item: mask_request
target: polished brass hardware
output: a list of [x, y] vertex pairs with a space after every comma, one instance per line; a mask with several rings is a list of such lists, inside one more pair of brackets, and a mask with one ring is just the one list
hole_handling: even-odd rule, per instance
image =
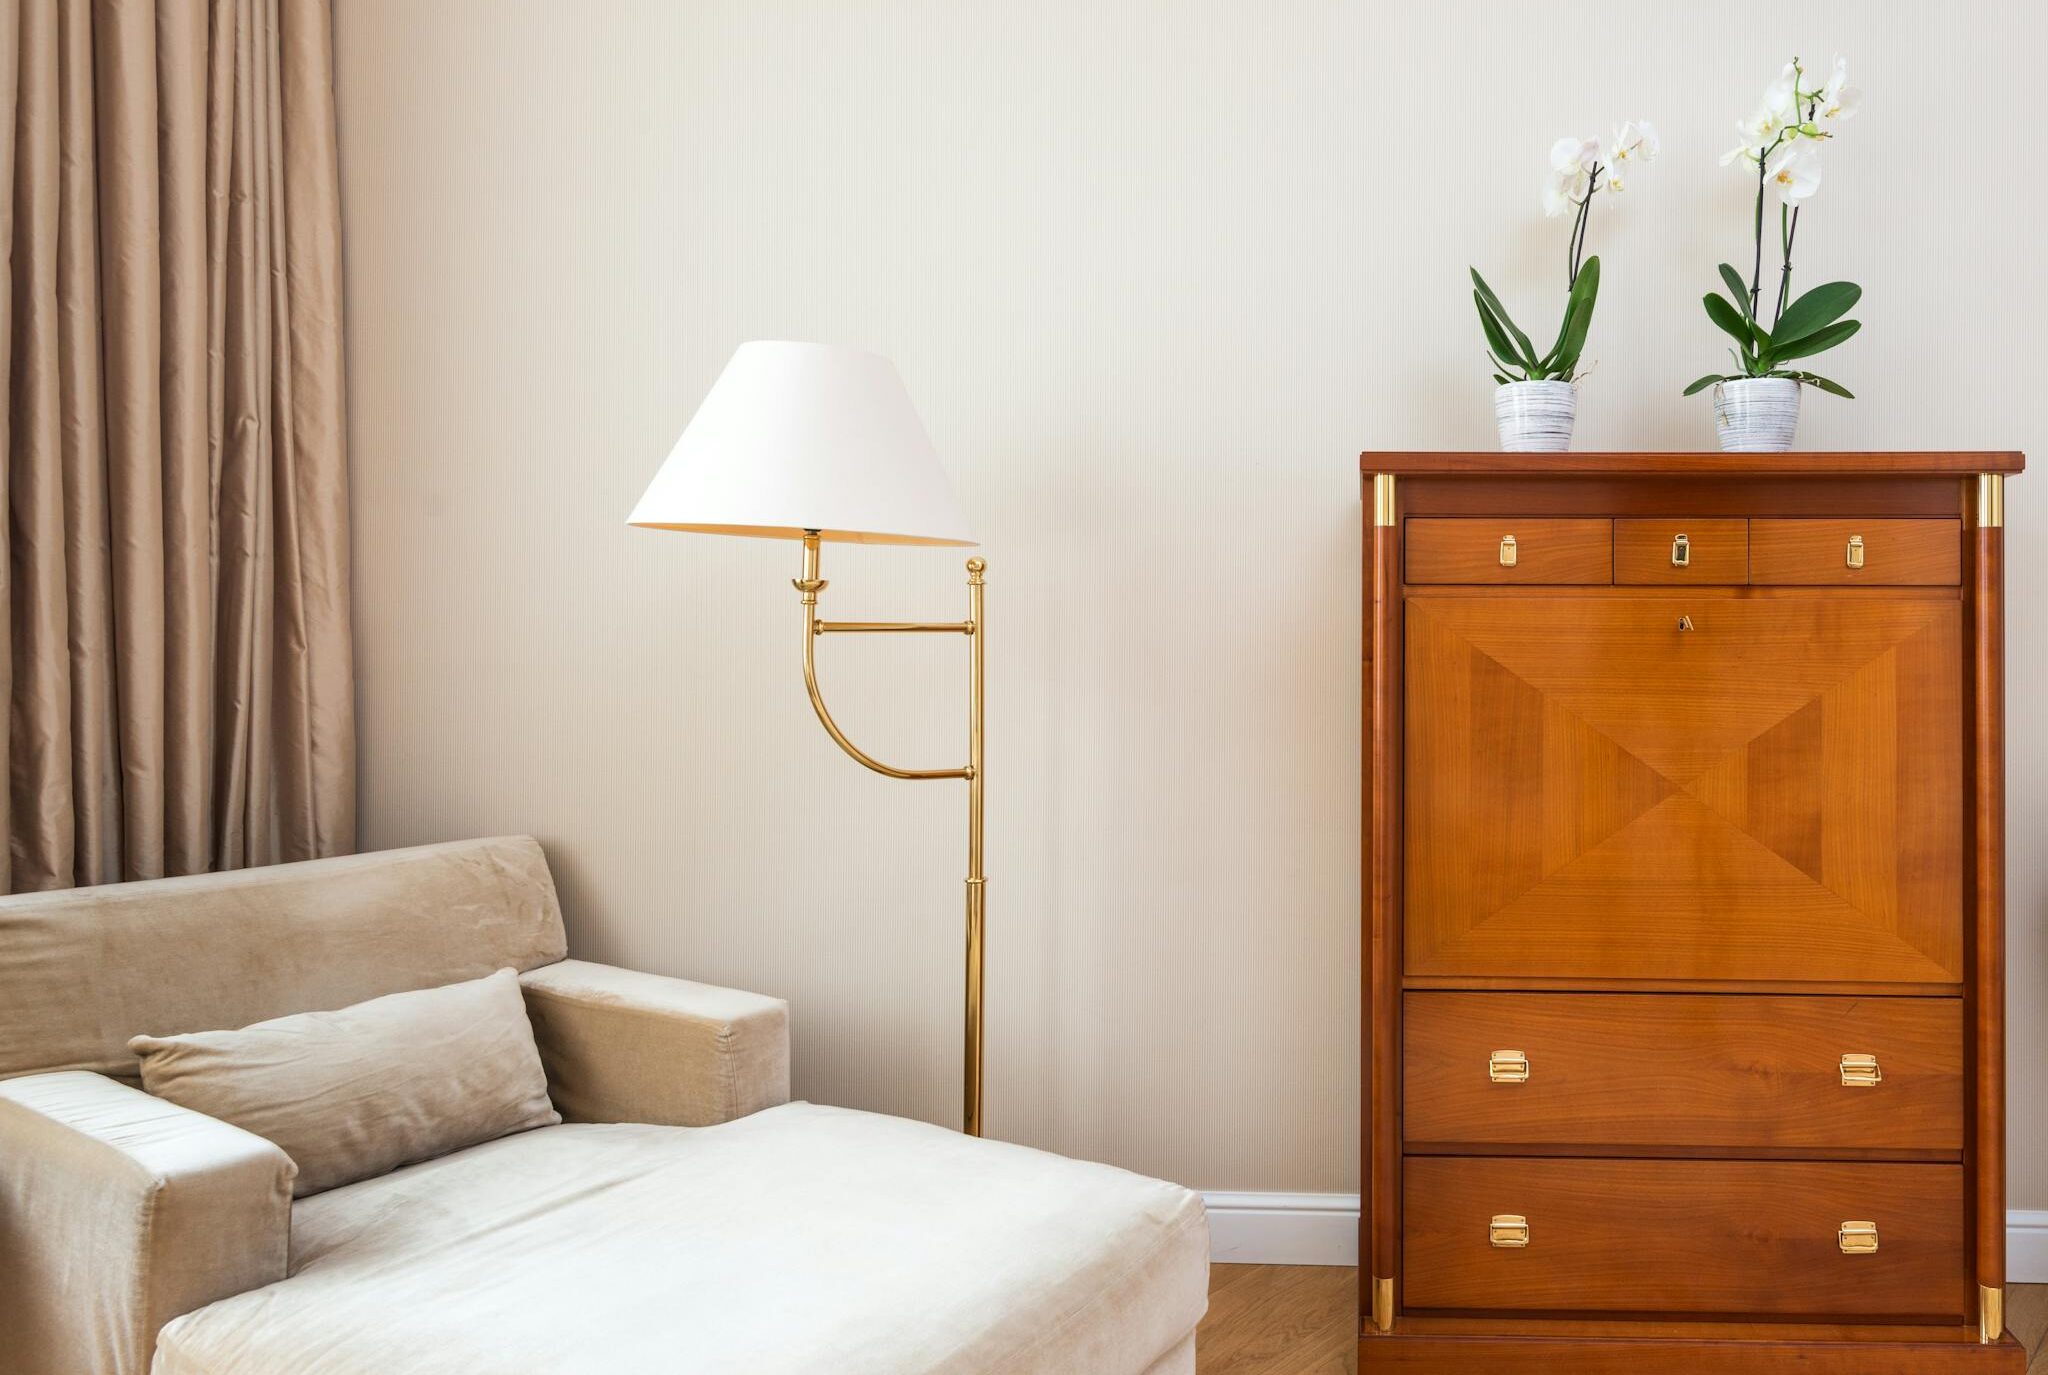
[[1863, 569], [1865, 561], [1863, 536], [1858, 534], [1848, 537], [1845, 556], [1846, 566], [1850, 569]]
[[1980, 1311], [1979, 1334], [1980, 1343], [1989, 1344], [1998, 1342], [2004, 1333], [2002, 1287], [1979, 1286]]
[[1689, 537], [1683, 533], [1679, 533], [1673, 539], [1670, 557], [1671, 566], [1680, 568], [1689, 567], [1690, 555]]
[[1843, 1054], [1840, 1059], [1840, 1079], [1843, 1086], [1864, 1087], [1875, 1086], [1882, 1082], [1882, 1073], [1877, 1059], [1874, 1055], [1860, 1054]]
[[1516, 536], [1511, 534], [1501, 537], [1498, 556], [1500, 566], [1510, 568], [1516, 566], [1518, 553]]
[[1395, 476], [1388, 473], [1375, 473], [1373, 479], [1374, 524], [1381, 527], [1390, 527], [1396, 524], [1395, 503]]
[[1679, 619], [1677, 628], [1682, 632], [1691, 631], [1695, 628], [1692, 618], [1688, 615], [1681, 615]]
[[1878, 1234], [1876, 1224], [1869, 1221], [1843, 1221], [1838, 1232], [1838, 1244], [1843, 1255], [1874, 1254], [1879, 1248]]
[[1496, 1050], [1489, 1055], [1488, 1072], [1490, 1081], [1497, 1083], [1519, 1083], [1527, 1081], [1530, 1073], [1529, 1064], [1526, 1054], [1519, 1050]]
[[1495, 1215], [1489, 1222], [1489, 1240], [1492, 1247], [1504, 1249], [1520, 1249], [1529, 1246], [1530, 1230], [1526, 1217], [1519, 1215]]
[[[803, 540], [802, 578], [793, 581], [804, 607], [804, 679], [816, 715], [834, 742], [861, 765], [889, 777], [914, 781], [964, 779], [968, 789], [967, 876], [965, 882], [966, 940], [964, 1035], [963, 1132], [975, 1136], [982, 1135], [984, 945], [986, 878], [983, 872], [983, 772], [985, 701], [984, 560], [977, 556], [966, 561], [969, 598], [968, 619], [961, 622], [828, 622], [817, 617], [818, 594], [829, 584], [819, 576], [820, 534], [806, 531]], [[817, 640], [827, 633], [962, 633], [969, 641], [967, 764], [949, 769], [902, 769], [880, 762], [852, 743], [834, 720], [821, 694], [815, 661]]]
[[1393, 1325], [1394, 1283], [1391, 1277], [1374, 1277], [1372, 1293], [1373, 1326], [1381, 1334], [1391, 1333]]
[[1979, 474], [1977, 481], [1977, 525], [1981, 528], [1998, 528], [2003, 526], [2003, 475], [1995, 473]]

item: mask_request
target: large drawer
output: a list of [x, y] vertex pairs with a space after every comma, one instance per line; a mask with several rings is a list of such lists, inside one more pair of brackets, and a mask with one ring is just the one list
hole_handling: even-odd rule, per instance
[[[1948, 1320], [1965, 1314], [1963, 1169], [1960, 1165], [1408, 1157], [1403, 1178], [1403, 1309], [1660, 1314], [1714, 1314]], [[1843, 1248], [1869, 1244], [1853, 1224], [1873, 1226], [1875, 1250], [1851, 1254]]]
[[1878, 1150], [1953, 1158], [1963, 1146], [1962, 1009], [1957, 998], [1414, 992], [1404, 995], [1403, 1125], [1409, 1151], [1562, 1148], [1608, 1154], [1654, 1149], [1728, 1148], [1752, 1151]]
[[1740, 588], [1605, 594], [1417, 594], [1405, 598], [1404, 961], [1408, 976], [1871, 983], [1957, 987], [1963, 963], [1962, 607], [1954, 598], [1923, 593], [1752, 595]]

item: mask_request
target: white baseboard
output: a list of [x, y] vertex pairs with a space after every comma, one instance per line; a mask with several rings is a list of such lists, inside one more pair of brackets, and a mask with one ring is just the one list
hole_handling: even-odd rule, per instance
[[2048, 1283], [2048, 1210], [2010, 1210], [2007, 1217], [2007, 1280], [2011, 1283]]
[[1356, 1265], [1360, 1203], [1358, 1194], [1205, 1191], [1203, 1195], [1208, 1212], [1213, 1262], [1351, 1266]]
[[[1350, 1194], [1209, 1191], [1204, 1193], [1209, 1218], [1213, 1262], [1355, 1266], [1357, 1253], [1359, 1196]], [[2007, 1276], [2010, 1283], [2048, 1283], [2048, 1210], [2014, 1210], [2008, 1213]]]

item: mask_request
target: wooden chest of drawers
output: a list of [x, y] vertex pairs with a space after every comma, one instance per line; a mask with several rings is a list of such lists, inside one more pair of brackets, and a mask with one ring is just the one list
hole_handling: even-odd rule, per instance
[[1365, 987], [1360, 1369], [1447, 1372], [2022, 1372], [2021, 1348], [2004, 1333], [2002, 490], [2019, 454], [1365, 454], [1366, 515]]

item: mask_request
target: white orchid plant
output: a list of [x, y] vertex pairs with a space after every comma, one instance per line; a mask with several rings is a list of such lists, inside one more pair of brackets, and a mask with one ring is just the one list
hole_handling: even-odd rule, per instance
[[1604, 153], [1599, 140], [1565, 137], [1554, 142], [1542, 197], [1545, 213], [1553, 218], [1574, 212], [1567, 254], [1567, 300], [1561, 325], [1551, 349], [1538, 355], [1529, 336], [1514, 324], [1498, 297], [1475, 269], [1471, 270], [1475, 302], [1494, 367], [1494, 380], [1502, 386], [1516, 381], [1575, 381], [1597, 298], [1600, 266], [1598, 257], [1583, 258], [1592, 199], [1598, 192], [1623, 193], [1636, 167], [1654, 158], [1660, 148], [1656, 132], [1647, 121], [1632, 121], [1619, 126]]
[[[1729, 295], [1709, 291], [1703, 302], [1711, 321], [1735, 340], [1736, 372], [1703, 376], [1690, 384], [1684, 394], [1691, 395], [1717, 383], [1759, 377], [1788, 378], [1846, 398], [1853, 395], [1841, 385], [1809, 371], [1784, 366], [1840, 345], [1860, 329], [1860, 321], [1842, 318], [1860, 300], [1861, 288], [1850, 282], [1829, 282], [1791, 299], [1792, 257], [1802, 213], [1821, 180], [1820, 152], [1840, 123], [1854, 117], [1861, 93], [1848, 83], [1847, 62], [1838, 56], [1827, 80], [1817, 82], [1796, 57], [1767, 89], [1755, 115], [1738, 123], [1743, 140], [1721, 158], [1721, 164], [1756, 171], [1753, 269], [1746, 285], [1736, 267], [1723, 262], [1718, 269]], [[1774, 193], [1780, 202], [1780, 270], [1768, 328], [1761, 302], [1766, 197]]]

